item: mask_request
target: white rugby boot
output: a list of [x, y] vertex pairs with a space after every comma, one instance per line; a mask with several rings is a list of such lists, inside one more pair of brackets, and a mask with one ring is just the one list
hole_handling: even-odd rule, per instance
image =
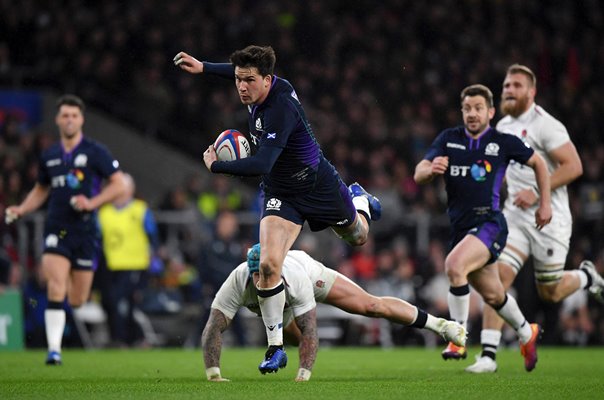
[[476, 373], [493, 373], [497, 371], [497, 365], [496, 361], [489, 357], [477, 355], [475, 363], [465, 368], [465, 372]]

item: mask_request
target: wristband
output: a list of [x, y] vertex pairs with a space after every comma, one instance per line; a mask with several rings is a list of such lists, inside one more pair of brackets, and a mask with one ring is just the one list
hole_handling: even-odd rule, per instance
[[219, 367], [211, 367], [206, 369], [206, 375], [208, 380], [210, 380], [216, 378], [221, 378], [221, 374], [220, 369]]
[[296, 380], [303, 381], [307, 381], [310, 379], [311, 375], [311, 371], [304, 368], [299, 368]]

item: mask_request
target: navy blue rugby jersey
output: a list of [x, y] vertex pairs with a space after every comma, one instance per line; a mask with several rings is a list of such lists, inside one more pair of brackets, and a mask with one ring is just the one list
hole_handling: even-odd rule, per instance
[[59, 225], [87, 231], [96, 229], [96, 221], [94, 213], [78, 212], [74, 210], [70, 204], [70, 197], [81, 194], [89, 198], [99, 193], [101, 189], [102, 180], [107, 178], [119, 169], [119, 163], [111, 155], [105, 146], [88, 138], [83, 137], [80, 143], [69, 153], [65, 152], [60, 142], [53, 145], [43, 153], [39, 165], [38, 182], [42, 185], [51, 187], [48, 201], [47, 224]]
[[[271, 147], [281, 152], [269, 172], [262, 175], [264, 189], [273, 193], [288, 194], [304, 193], [312, 190], [317, 179], [319, 166], [323, 155], [303, 108], [292, 85], [286, 80], [273, 75], [273, 79], [269, 94], [262, 104], [248, 106], [249, 115], [248, 120], [251, 140], [256, 149]], [[212, 167], [212, 171], [244, 176], [257, 175], [258, 163], [247, 158], [239, 160], [226, 162], [216, 162]], [[232, 64], [204, 62], [204, 72], [214, 74], [225, 78], [234, 79], [234, 68]]]
[[322, 157], [322, 153], [299, 100], [293, 87], [288, 81], [275, 76], [269, 95], [262, 104], [255, 106], [250, 106], [249, 123], [250, 133], [253, 143], [259, 146], [277, 147], [283, 149], [269, 174], [263, 175], [263, 183], [268, 190], [275, 192], [299, 193], [311, 190], [316, 180], [318, 166]]
[[476, 139], [466, 133], [464, 126], [444, 130], [436, 138], [427, 152], [424, 159], [431, 161], [438, 156], [449, 156], [449, 166], [444, 175], [448, 200], [448, 213], [453, 229], [465, 229], [476, 225], [487, 219], [492, 212], [500, 212], [500, 192], [507, 167], [511, 160], [525, 164], [535, 151], [515, 136], [502, 133], [490, 127]]

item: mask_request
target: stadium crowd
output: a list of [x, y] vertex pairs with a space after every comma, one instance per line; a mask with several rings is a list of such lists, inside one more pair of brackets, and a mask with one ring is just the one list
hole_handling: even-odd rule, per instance
[[[544, 4], [538, 0], [417, 2], [389, 0], [379, 2], [357, 1], [256, 2], [247, 0], [193, 2], [189, 0], [128, 2], [52, 2], [41, 8], [32, 0], [18, 1], [4, 0], [0, 2], [0, 88], [17, 89], [47, 86], [80, 95], [88, 104], [105, 110], [144, 133], [198, 157], [217, 133], [229, 127], [246, 131], [247, 116], [230, 86], [181, 74], [170, 62], [179, 49], [212, 60], [226, 60], [231, 51], [251, 43], [271, 45], [276, 49], [278, 76], [292, 77], [327, 158], [331, 160], [347, 183], [358, 181], [382, 200], [385, 218], [372, 226], [371, 242], [356, 250], [318, 235], [303, 234], [296, 244], [377, 294], [398, 296], [421, 305], [434, 314], [446, 316], [447, 281], [443, 271], [448, 224], [433, 223], [427, 243], [422, 247], [408, 218], [426, 213], [434, 217], [444, 216], [446, 201], [442, 184], [419, 187], [413, 182], [413, 169], [439, 130], [461, 123], [457, 96], [462, 87], [480, 82], [498, 94], [508, 65], [518, 61], [531, 67], [537, 75], [537, 102], [565, 124], [582, 159], [584, 175], [569, 186], [574, 228], [567, 265], [576, 267], [583, 258], [593, 259], [602, 274], [604, 267], [604, 125], [604, 75], [598, 72], [604, 61], [604, 10], [598, 0]], [[243, 249], [256, 241], [255, 226], [228, 219], [244, 211], [258, 211], [256, 179], [237, 180], [216, 176], [206, 188], [196, 176], [186, 178], [152, 208], [195, 213], [198, 223], [181, 233], [179, 254], [164, 253], [166, 268], [158, 286], [179, 288], [178, 302], [205, 304], [223, 272], [211, 268], [208, 259], [232, 256], [233, 249], [212, 247], [213, 242], [235, 242]], [[529, 319], [544, 321], [546, 343], [604, 344], [604, 306], [584, 298], [554, 306], [537, 301], [531, 274], [524, 270], [515, 284], [519, 304]], [[55, 139], [52, 133], [29, 127], [15, 115], [0, 116], [0, 210], [19, 201], [35, 182], [37, 157]], [[0, 230], [6, 259], [15, 260], [15, 231], [2, 224]], [[5, 280], [17, 286], [27, 281], [15, 266]], [[475, 320], [473, 333], [479, 333], [480, 304], [474, 301], [471, 313]], [[218, 222], [226, 220], [235, 225], [222, 232]], [[24, 268], [35, 282], [35, 264]], [[386, 341], [409, 336], [397, 333]]]

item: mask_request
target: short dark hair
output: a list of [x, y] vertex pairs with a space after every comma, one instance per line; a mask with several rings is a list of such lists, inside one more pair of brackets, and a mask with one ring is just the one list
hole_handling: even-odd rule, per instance
[[481, 96], [485, 98], [488, 106], [490, 108], [494, 107], [493, 95], [489, 88], [484, 85], [480, 84], [475, 84], [467, 87], [462, 90], [460, 97], [461, 102], [463, 105], [463, 100], [467, 97], [477, 96]]
[[275, 52], [271, 46], [264, 46], [250, 45], [243, 49], [233, 52], [230, 57], [230, 61], [235, 67], [246, 68], [256, 67], [259, 73], [262, 76], [273, 75], [276, 58]]
[[519, 74], [517, 73], [523, 74], [528, 77], [529, 80], [533, 87], [536, 87], [537, 83], [537, 79], [536, 76], [532, 70], [528, 67], [524, 65], [518, 64], [517, 63], [509, 66], [506, 74]]
[[85, 110], [85, 105], [82, 99], [79, 97], [75, 95], [71, 94], [66, 94], [59, 97], [59, 98], [56, 103], [56, 107], [58, 111], [59, 110], [61, 106], [65, 105], [78, 107], [82, 113], [83, 114]]

